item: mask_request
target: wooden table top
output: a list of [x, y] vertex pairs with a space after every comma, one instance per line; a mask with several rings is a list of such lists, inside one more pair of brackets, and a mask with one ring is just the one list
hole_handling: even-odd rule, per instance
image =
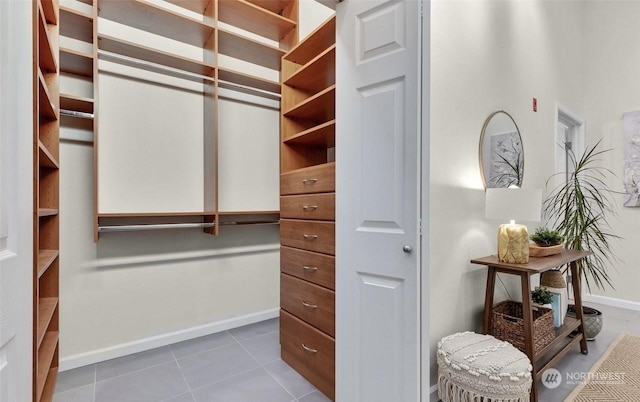
[[521, 264], [501, 262], [499, 261], [497, 256], [495, 255], [488, 256], [471, 260], [471, 263], [490, 266], [506, 270], [522, 272], [528, 272], [533, 274], [537, 273], [541, 273], [583, 258], [591, 254], [591, 251], [573, 250], [568, 250], [564, 249], [560, 254], [544, 257], [531, 257], [528, 263]]

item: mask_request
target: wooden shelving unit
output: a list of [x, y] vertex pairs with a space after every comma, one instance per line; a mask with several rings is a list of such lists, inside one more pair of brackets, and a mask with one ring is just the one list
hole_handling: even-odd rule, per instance
[[34, 159], [34, 202], [33, 206], [34, 216], [33, 237], [34, 241], [33, 288], [33, 401], [52, 401], [58, 365], [58, 330], [59, 232], [59, 73], [58, 67], [59, 25], [60, 16], [57, 0], [38, 0], [33, 3], [34, 21], [34, 60], [33, 71], [34, 93], [34, 147], [33, 151]]
[[335, 165], [332, 154], [335, 143], [335, 16], [323, 24], [282, 58], [281, 141], [281, 173], [280, 186], [281, 200], [281, 309], [280, 338], [282, 359], [303, 375], [329, 398], [334, 399], [335, 393]]
[[[208, 233], [217, 234], [221, 214], [217, 206], [218, 178], [217, 154], [218, 150], [218, 120], [217, 115], [219, 88], [237, 89], [278, 101], [281, 90], [280, 83], [229, 68], [219, 67], [217, 59], [219, 54], [279, 71], [283, 54], [298, 42], [298, 0], [167, 0], [167, 2], [191, 12], [202, 14], [202, 18], [193, 18], [192, 14], [145, 0], [96, 0], [99, 11], [99, 17], [190, 45], [202, 48], [202, 59], [195, 59], [99, 32], [96, 43], [100, 56], [122, 64], [202, 83], [204, 102], [204, 195], [203, 210], [190, 213], [177, 213], [169, 211], [157, 214], [137, 213], [101, 213], [100, 205], [96, 205], [94, 237], [97, 241], [100, 225], [109, 222], [128, 222], [133, 225], [155, 219], [190, 222], [195, 219], [205, 223], [213, 223], [215, 227], [204, 229]], [[84, 65], [82, 55], [66, 51], [65, 59], [73, 61], [74, 70], [81, 70]], [[263, 41], [218, 26], [218, 22], [224, 23], [267, 39]], [[95, 133], [95, 160], [98, 160], [99, 136]], [[95, 189], [97, 196], [99, 186], [96, 174]], [[260, 215], [265, 211], [250, 211], [254, 215]], [[277, 41], [278, 45], [270, 45], [268, 40]], [[99, 111], [95, 105], [93, 111]]]

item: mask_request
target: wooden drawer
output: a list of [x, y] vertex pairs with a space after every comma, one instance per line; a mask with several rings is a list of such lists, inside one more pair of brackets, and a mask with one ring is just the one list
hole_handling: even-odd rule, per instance
[[281, 247], [280, 260], [281, 271], [288, 274], [331, 289], [335, 291], [335, 257], [327, 255], [286, 247]]
[[281, 219], [280, 224], [281, 245], [333, 255], [335, 254], [335, 222], [311, 221]]
[[301, 374], [327, 396], [335, 401], [335, 340], [281, 309], [280, 318], [280, 332], [281, 358]]
[[333, 291], [285, 274], [281, 274], [280, 285], [280, 302], [283, 309], [331, 336], [335, 338], [335, 293]]
[[280, 197], [280, 217], [283, 218], [321, 220], [335, 220], [335, 193], [325, 193], [327, 194], [296, 195], [284, 196]]
[[280, 181], [280, 195], [298, 194], [331, 192], [335, 192], [335, 162], [324, 164], [296, 170], [288, 173], [281, 174]]

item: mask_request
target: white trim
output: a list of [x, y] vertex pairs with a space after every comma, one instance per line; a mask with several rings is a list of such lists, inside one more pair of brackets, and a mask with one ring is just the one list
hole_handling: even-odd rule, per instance
[[631, 301], [620, 299], [603, 296], [597, 295], [587, 294], [583, 295], [583, 302], [591, 302], [614, 307], [627, 309], [636, 311], [640, 311], [640, 302]]
[[154, 336], [134, 341], [108, 347], [92, 351], [70, 356], [60, 359], [59, 367], [59, 371], [65, 371], [84, 366], [156, 348], [191, 339], [216, 333], [269, 319], [278, 317], [279, 313], [279, 308], [275, 308], [255, 313], [181, 330]]

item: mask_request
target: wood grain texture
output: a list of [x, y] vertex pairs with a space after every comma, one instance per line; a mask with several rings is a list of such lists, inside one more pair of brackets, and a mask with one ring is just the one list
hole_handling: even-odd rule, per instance
[[305, 194], [312, 193], [335, 192], [335, 162], [305, 168], [281, 174], [280, 187], [280, 191], [281, 195]]
[[323, 254], [287, 247], [281, 247], [280, 260], [281, 272], [283, 272], [296, 277], [327, 288], [335, 291], [335, 257]]
[[281, 219], [280, 227], [281, 241], [282, 245], [296, 248], [311, 251], [332, 255], [335, 253], [335, 223], [323, 221], [305, 221], [299, 220]]
[[[280, 340], [283, 360], [301, 374], [333, 401], [335, 398], [335, 340], [329, 336], [281, 309], [280, 320]], [[315, 353], [306, 350], [303, 345], [316, 351]]]
[[280, 279], [280, 292], [281, 308], [331, 336], [335, 338], [335, 293], [333, 291], [311, 283], [285, 274], [281, 274]]
[[280, 197], [280, 210], [281, 218], [319, 220], [335, 220], [335, 193], [321, 193], [323, 194], [298, 195], [284, 196]]

